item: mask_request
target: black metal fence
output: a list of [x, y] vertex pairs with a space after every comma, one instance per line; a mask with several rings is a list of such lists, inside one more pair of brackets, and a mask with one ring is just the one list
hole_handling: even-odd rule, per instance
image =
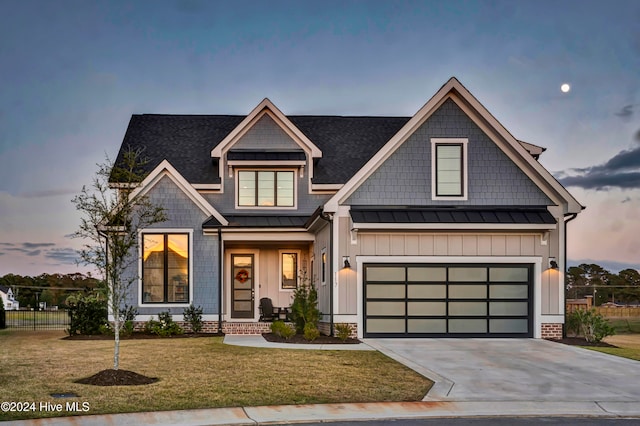
[[18, 311], [6, 311], [5, 316], [6, 328], [11, 329], [33, 330], [54, 329], [65, 329], [69, 327], [70, 321], [70, 317], [67, 310], [45, 310], [39, 311], [22, 310]]

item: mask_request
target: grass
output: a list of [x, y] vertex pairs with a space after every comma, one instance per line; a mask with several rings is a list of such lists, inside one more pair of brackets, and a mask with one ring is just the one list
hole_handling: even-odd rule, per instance
[[620, 317], [616, 318], [610, 317], [612, 318], [608, 318], [608, 322], [615, 328], [617, 334], [640, 333], [640, 317]]
[[613, 355], [640, 361], [640, 334], [623, 334], [621, 335], [616, 335], [607, 337], [603, 340], [610, 344], [617, 346], [616, 348], [606, 347], [585, 347], [585, 348]]
[[[77, 341], [60, 340], [65, 334], [60, 331], [22, 332], [0, 332], [0, 401], [15, 401], [64, 403], [76, 401], [89, 403], [89, 414], [283, 404], [390, 401], [420, 401], [433, 383], [376, 351], [331, 351], [252, 348], [224, 345], [221, 338], [130, 340], [122, 341], [120, 368], [161, 379], [157, 383], [141, 386], [99, 387], [77, 384], [73, 381], [112, 367], [113, 341]], [[74, 414], [42, 412], [17, 413], [0, 412], [0, 421]], [[77, 393], [78, 398], [61, 400], [51, 398], [50, 393]]]

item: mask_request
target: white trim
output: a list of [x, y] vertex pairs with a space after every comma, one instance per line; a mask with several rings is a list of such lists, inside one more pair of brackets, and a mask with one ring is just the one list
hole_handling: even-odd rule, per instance
[[541, 310], [542, 288], [542, 257], [536, 256], [429, 256], [370, 256], [356, 256], [357, 280], [357, 310], [358, 338], [363, 338], [364, 322], [362, 301], [364, 292], [363, 287], [363, 267], [364, 263], [440, 263], [445, 264], [468, 263], [524, 263], [533, 264], [533, 334], [534, 338], [541, 338], [541, 321], [542, 317]]
[[291, 293], [296, 290], [292, 288], [283, 288], [282, 277], [282, 254], [296, 254], [296, 289], [300, 284], [299, 282], [301, 274], [301, 270], [302, 258], [300, 249], [288, 249], [284, 248], [278, 250], [278, 255], [279, 275], [278, 274], [279, 287], [278, 288], [280, 292]]
[[226, 165], [233, 167], [239, 166], [242, 167], [274, 167], [278, 168], [282, 167], [301, 166], [303, 167], [306, 166], [306, 161], [302, 160], [291, 160], [273, 161], [259, 160], [261, 161], [253, 160], [228, 160]]
[[202, 195], [198, 193], [196, 189], [170, 164], [168, 160], [163, 160], [141, 183], [139, 187], [129, 194], [129, 199], [134, 199], [145, 195], [165, 176], [171, 179], [173, 183], [177, 186], [207, 215], [215, 217], [221, 224], [226, 226], [228, 222]]
[[344, 185], [345, 184], [326, 184], [312, 183], [310, 188], [314, 191], [337, 191], [341, 189]]
[[541, 315], [541, 324], [564, 324], [565, 320], [565, 319], [564, 315], [543, 315], [545, 314]]
[[[234, 168], [234, 178], [235, 192], [234, 196], [235, 208], [237, 210], [261, 210], [265, 211], [282, 210], [297, 210], [298, 200], [298, 183], [296, 177], [296, 170], [289, 168]], [[239, 172], [243, 172], [241, 171], [258, 172], [268, 171], [276, 173], [279, 172], [293, 172], [293, 206], [239, 206]], [[277, 195], [274, 187], [274, 197], [278, 196]], [[256, 186], [255, 190], [257, 195], [258, 188]]]
[[[187, 228], [146, 228], [138, 231], [138, 298], [137, 303], [139, 308], [169, 308], [188, 307], [193, 301], [193, 288], [194, 276], [193, 260], [194, 256], [193, 249], [193, 229]], [[144, 242], [142, 239], [144, 234], [189, 234], [189, 239], [188, 258], [189, 264], [188, 268], [189, 284], [188, 282], [189, 292], [188, 302], [178, 303], [143, 303], [143, 290], [142, 286], [143, 282], [143, 258]]]
[[321, 249], [320, 256], [320, 278], [321, 284], [322, 286], [326, 286], [328, 280], [327, 279], [327, 268], [328, 264], [327, 253], [327, 249], [328, 248], [324, 247]]
[[462, 230], [552, 230], [557, 228], [557, 224], [512, 224], [508, 223], [504, 224], [486, 224], [464, 223], [353, 223], [352, 231], [377, 230], [449, 230], [453, 231]]
[[315, 236], [304, 231], [292, 233], [282, 229], [271, 229], [266, 232], [268, 230], [252, 230], [249, 232], [237, 232], [230, 234], [231, 229], [224, 229], [222, 235], [222, 241], [249, 241], [253, 242], [264, 241], [288, 241], [311, 242], [315, 241]]
[[193, 188], [197, 190], [206, 191], [217, 191], [221, 189], [221, 184], [192, 184]]
[[[467, 152], [468, 138], [431, 138], [431, 200], [439, 200], [464, 201], [468, 200], [468, 157]], [[436, 166], [437, 162], [436, 149], [438, 145], [460, 145], [462, 148], [461, 156], [462, 170], [462, 195], [458, 196], [437, 196], [437, 171]]]

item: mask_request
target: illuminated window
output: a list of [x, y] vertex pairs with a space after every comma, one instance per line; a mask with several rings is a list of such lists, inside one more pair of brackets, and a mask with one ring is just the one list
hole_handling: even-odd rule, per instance
[[164, 234], [143, 233], [142, 285], [142, 303], [189, 303], [189, 234]]
[[238, 206], [243, 207], [294, 207], [294, 171], [274, 171], [266, 170], [256, 171], [242, 170], [238, 172]]
[[281, 252], [281, 269], [282, 281], [281, 283], [282, 289], [296, 289], [298, 284], [298, 254], [294, 252]]

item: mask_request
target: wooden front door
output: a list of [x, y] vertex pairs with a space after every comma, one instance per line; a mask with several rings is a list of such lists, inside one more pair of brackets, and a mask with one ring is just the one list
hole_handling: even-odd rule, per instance
[[254, 280], [254, 254], [231, 254], [231, 261], [232, 266], [231, 271], [231, 281], [232, 285], [231, 294], [232, 301], [231, 305], [231, 318], [254, 318], [254, 301], [255, 297]]

